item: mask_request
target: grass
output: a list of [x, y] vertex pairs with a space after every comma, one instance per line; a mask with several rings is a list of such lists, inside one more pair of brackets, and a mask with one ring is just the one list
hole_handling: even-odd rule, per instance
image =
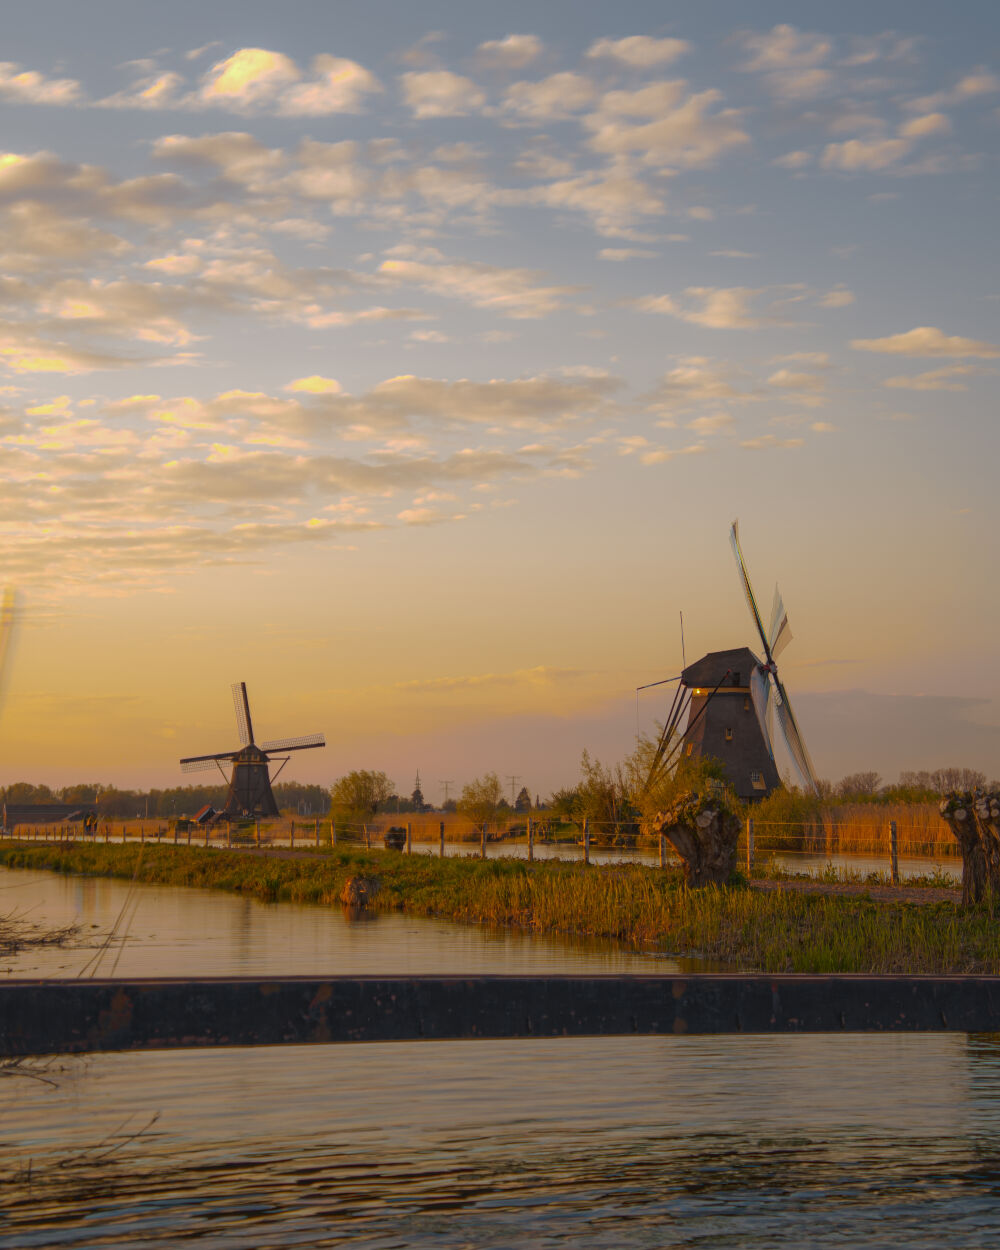
[[532, 933], [608, 939], [630, 947], [681, 955], [697, 955], [737, 970], [773, 972], [1000, 973], [1000, 930], [990, 909], [963, 909], [949, 902], [925, 904], [876, 901], [865, 894], [835, 895], [753, 890], [741, 882], [722, 889], [686, 890], [677, 872], [632, 865], [605, 868], [552, 861], [442, 859], [335, 848], [313, 856], [294, 859], [149, 844], [0, 846], [0, 865], [134, 879], [140, 882], [224, 890], [267, 902], [284, 901], [337, 906], [346, 878], [360, 875], [379, 879], [372, 908], [510, 928]]

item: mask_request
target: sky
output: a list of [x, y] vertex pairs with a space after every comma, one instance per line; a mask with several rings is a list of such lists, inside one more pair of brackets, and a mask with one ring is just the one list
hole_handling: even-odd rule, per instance
[[245, 679], [262, 737], [324, 731], [329, 745], [289, 764], [289, 778], [327, 783], [354, 767], [382, 768], [407, 792], [418, 768], [430, 801], [489, 769], [543, 794], [575, 781], [581, 749], [619, 760], [665, 711], [665, 692], [634, 689], [680, 672], [682, 611], [686, 657], [756, 642], [727, 539], [736, 516], [756, 593], [767, 605], [779, 579], [795, 639], [780, 663], [819, 776], [962, 764], [1000, 775], [995, 404], [1000, 348], [996, 231], [1000, 121], [1000, 12], [994, 3], [587, 3], [220, 2], [141, 6], [125, 0], [8, 5], [0, 70], [0, 581], [19, 590], [19, 618], [0, 719], [0, 782], [179, 784], [178, 757], [236, 746], [229, 683]]

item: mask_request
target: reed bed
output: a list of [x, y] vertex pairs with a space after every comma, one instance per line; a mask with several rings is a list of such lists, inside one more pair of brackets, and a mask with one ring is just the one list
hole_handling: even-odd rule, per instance
[[337, 906], [346, 879], [359, 875], [378, 881], [371, 908], [576, 938], [598, 938], [667, 954], [700, 956], [708, 967], [761, 972], [1000, 973], [1000, 933], [992, 909], [962, 909], [950, 902], [920, 904], [876, 901], [862, 893], [830, 895], [777, 889], [761, 891], [738, 882], [724, 889], [687, 890], [678, 871], [630, 865], [605, 868], [554, 861], [447, 859], [337, 848], [301, 859], [148, 844], [0, 846], [0, 864], [235, 892], [267, 902], [286, 901]]

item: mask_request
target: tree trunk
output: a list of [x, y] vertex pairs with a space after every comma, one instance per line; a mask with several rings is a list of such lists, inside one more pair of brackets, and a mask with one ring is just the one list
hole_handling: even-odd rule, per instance
[[962, 903], [966, 906], [979, 904], [993, 895], [1000, 895], [1000, 803], [995, 796], [974, 797], [970, 794], [948, 796], [940, 805], [940, 815], [956, 837], [963, 858]]
[[688, 886], [726, 885], [735, 868], [737, 844], [742, 822], [728, 811], [705, 809], [690, 820], [678, 821], [673, 814], [658, 813], [648, 823], [647, 828], [654, 833], [666, 835], [682, 859], [685, 881]]

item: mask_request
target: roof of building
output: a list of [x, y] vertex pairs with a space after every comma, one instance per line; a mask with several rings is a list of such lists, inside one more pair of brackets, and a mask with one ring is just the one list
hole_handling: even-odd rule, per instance
[[689, 688], [705, 688], [714, 689], [721, 681], [723, 690], [726, 686], [745, 687], [749, 685], [751, 671], [761, 663], [756, 655], [746, 646], [707, 654], [684, 669], [681, 676], [682, 683]]

